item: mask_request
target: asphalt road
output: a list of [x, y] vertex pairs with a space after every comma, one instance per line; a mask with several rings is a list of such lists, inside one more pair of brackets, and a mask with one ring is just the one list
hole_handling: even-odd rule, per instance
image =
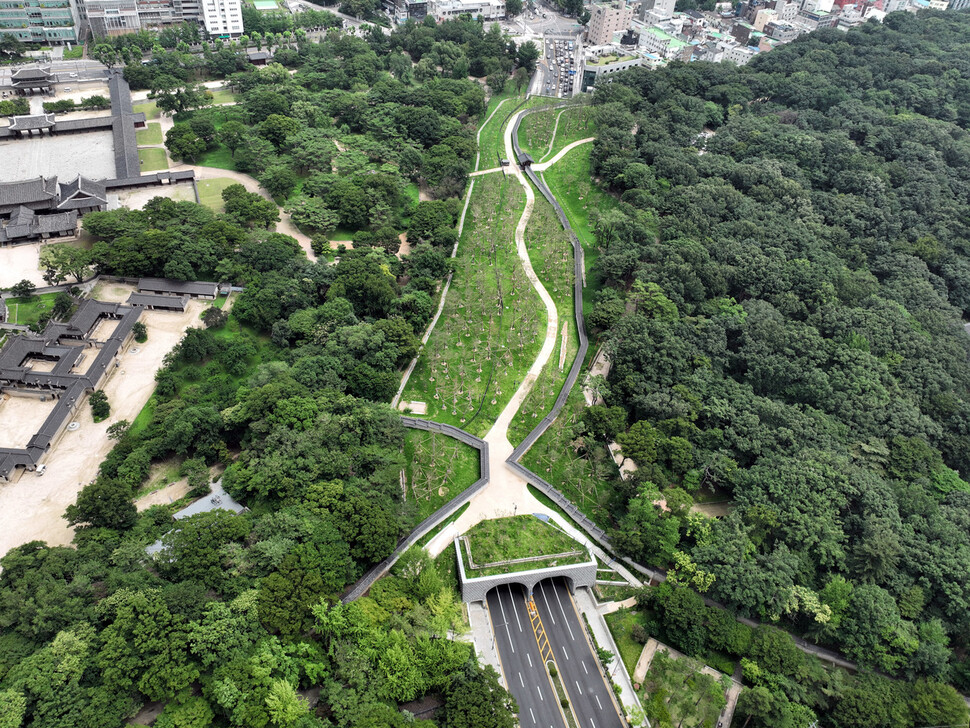
[[556, 695], [542, 660], [527, 610], [524, 587], [518, 585], [502, 585], [489, 592], [486, 601], [505, 680], [519, 707], [519, 723], [522, 728], [566, 728]]
[[533, 597], [551, 646], [570, 701], [581, 728], [623, 728], [623, 723], [617, 712], [599, 662], [586, 635], [577, 610], [567, 587], [561, 577], [540, 582], [534, 590]]

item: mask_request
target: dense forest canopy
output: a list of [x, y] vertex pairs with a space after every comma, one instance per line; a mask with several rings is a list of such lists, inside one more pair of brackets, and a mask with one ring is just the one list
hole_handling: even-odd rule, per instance
[[[848, 32], [819, 31], [757, 58], [748, 66], [674, 63], [662, 71], [632, 70], [595, 90], [600, 134], [592, 152], [593, 172], [620, 197], [619, 208], [596, 219], [601, 271], [607, 282], [591, 319], [602, 331], [614, 364], [604, 391], [607, 404], [627, 415], [618, 441], [640, 469], [615, 489], [615, 543], [632, 557], [674, 570], [674, 582], [695, 586], [744, 615], [769, 620], [837, 647], [862, 665], [899, 676], [946, 681], [970, 691], [970, 666], [965, 658], [970, 627], [970, 341], [963, 327], [970, 300], [970, 15], [896, 13]], [[714, 492], [735, 504], [728, 516], [710, 522], [687, 511], [694, 498], [709, 498]], [[835, 702], [818, 690], [797, 699], [823, 715]], [[898, 715], [856, 723], [843, 715], [838, 725], [901, 725]], [[662, 512], [653, 503], [662, 497], [676, 506]], [[692, 649], [703, 652], [704, 633], [698, 631]], [[760, 682], [782, 693], [784, 682]]]

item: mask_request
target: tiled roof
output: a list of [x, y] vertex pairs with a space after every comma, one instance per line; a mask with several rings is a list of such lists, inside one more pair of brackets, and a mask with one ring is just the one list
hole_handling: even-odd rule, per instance
[[34, 179], [9, 183], [0, 183], [0, 205], [6, 206], [11, 205], [22, 205], [56, 199], [57, 183], [57, 177], [46, 178], [41, 176]]
[[16, 131], [51, 128], [55, 122], [54, 114], [41, 114], [39, 115], [31, 115], [13, 116], [8, 128]]
[[160, 278], [143, 278], [139, 280], [138, 287], [139, 292], [156, 292], [170, 294], [182, 294], [192, 296], [215, 296], [218, 286], [215, 282], [188, 281]]

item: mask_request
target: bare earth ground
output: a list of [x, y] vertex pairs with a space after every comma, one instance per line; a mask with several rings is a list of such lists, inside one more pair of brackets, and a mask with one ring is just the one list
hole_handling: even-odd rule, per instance
[[24, 448], [43, 423], [54, 407], [55, 401], [50, 399], [46, 402], [42, 402], [38, 399], [18, 396], [0, 395], [0, 447], [17, 448]]
[[113, 137], [111, 131], [92, 131], [81, 134], [71, 134], [56, 136], [35, 136], [29, 139], [11, 139], [0, 141], [0, 182], [9, 182], [34, 178], [40, 175], [57, 176], [62, 181], [74, 180], [79, 173], [93, 179], [110, 179], [115, 177], [115, 164], [113, 148]]
[[123, 206], [132, 209], [142, 209], [147, 202], [156, 197], [166, 197], [178, 201], [186, 201], [195, 202], [195, 196], [192, 184], [188, 183], [171, 185], [163, 185], [125, 190], [108, 196], [108, 209], [113, 210]]
[[[65, 545], [71, 542], [74, 533], [62, 517], [67, 506], [73, 503], [82, 486], [94, 479], [100, 464], [113, 445], [106, 435], [107, 426], [121, 419], [134, 420], [154, 390], [154, 376], [164, 356], [181, 338], [186, 329], [199, 324], [199, 314], [207, 303], [193, 299], [183, 314], [154, 311], [145, 312], [141, 318], [148, 328], [148, 341], [142, 345], [134, 342], [120, 358], [120, 365], [104, 386], [112, 411], [108, 421], [93, 424], [88, 403], [82, 402], [75, 419], [81, 424], [79, 430], [64, 433], [48, 455], [46, 475], [25, 473], [17, 483], [0, 485], [0, 556], [11, 548], [33, 540], [43, 540], [53, 545]], [[112, 284], [101, 286], [102, 300], [125, 300], [133, 288]]]

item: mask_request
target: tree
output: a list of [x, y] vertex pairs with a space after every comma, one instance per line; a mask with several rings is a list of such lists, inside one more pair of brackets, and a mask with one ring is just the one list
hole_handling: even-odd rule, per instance
[[13, 297], [22, 299], [29, 298], [32, 296], [36, 287], [30, 280], [23, 279], [12, 287], [10, 290]]
[[91, 57], [102, 63], [110, 69], [120, 60], [118, 51], [112, 46], [106, 43], [101, 43], [94, 46], [90, 53]]
[[620, 406], [607, 407], [600, 405], [593, 405], [583, 410], [582, 419], [588, 431], [596, 438], [604, 442], [611, 442], [615, 440], [619, 432], [625, 429], [626, 411]]
[[193, 132], [205, 143], [207, 148], [211, 148], [216, 140], [216, 129], [212, 119], [205, 116], [195, 116], [189, 121], [189, 125]]
[[109, 439], [116, 440], [121, 440], [130, 428], [131, 424], [128, 420], [122, 419], [108, 426], [106, 433]]
[[298, 180], [297, 176], [289, 166], [284, 164], [276, 164], [266, 169], [259, 177], [260, 183], [275, 200], [281, 201], [285, 200], [296, 187]]
[[536, 63], [540, 56], [540, 50], [533, 41], [527, 41], [518, 47], [516, 59], [520, 67], [524, 68], [529, 74], [533, 73], [536, 67]]
[[[503, 91], [508, 80], [508, 74], [501, 71], [496, 71], [488, 76], [486, 82], [493, 95], [498, 95]], [[513, 0], [514, 2], [518, 2], [521, 6], [521, 0]]]
[[244, 145], [248, 134], [248, 130], [246, 126], [240, 122], [235, 120], [230, 120], [223, 124], [216, 133], [216, 137], [218, 141], [229, 149], [232, 157], [234, 158], [235, 151]]
[[137, 321], [132, 325], [132, 333], [136, 342], [141, 343], [145, 343], [148, 338], [147, 328], [144, 323]]
[[44, 245], [40, 253], [40, 264], [47, 271], [44, 276], [46, 281], [51, 284], [65, 280], [69, 276], [73, 276], [77, 282], [81, 283], [89, 273], [93, 257], [91, 251], [67, 244]]
[[482, 669], [475, 660], [470, 660], [463, 671], [454, 676], [446, 690], [443, 710], [448, 728], [513, 728], [518, 707], [514, 699], [499, 683], [498, 675], [490, 665]]
[[114, 481], [98, 478], [95, 482], [84, 487], [78, 496], [76, 503], [68, 506], [65, 517], [71, 525], [88, 525], [95, 528], [106, 528], [124, 531], [133, 525], [137, 517], [137, 512], [131, 500], [131, 493], [129, 489]]
[[256, 227], [269, 228], [280, 220], [278, 208], [271, 200], [266, 200], [256, 193], [247, 192], [244, 186], [238, 183], [227, 186], [221, 193], [225, 204], [226, 214], [234, 218], [239, 222], [250, 227]]
[[207, 150], [206, 142], [198, 136], [188, 124], [176, 124], [166, 133], [165, 146], [173, 157], [193, 162]]
[[293, 204], [286, 208], [294, 223], [303, 230], [319, 233], [324, 236], [329, 236], [338, 227], [340, 215], [327, 207], [324, 201], [318, 198], [309, 198], [301, 197]]
[[507, 16], [512, 17], [519, 15], [522, 12], [523, 6], [522, 0], [506, 0], [505, 5]]
[[527, 68], [521, 67], [516, 69], [513, 75], [513, 81], [518, 91], [520, 91], [529, 83], [530, 73]]
[[23, 54], [27, 47], [16, 35], [4, 33], [0, 37], [0, 53], [10, 57], [15, 57]]
[[263, 121], [258, 125], [258, 133], [268, 141], [278, 150], [282, 149], [287, 140], [288, 136], [294, 135], [301, 131], [302, 126], [298, 120], [290, 117], [279, 114], [271, 114]]
[[214, 306], [210, 306], [202, 313], [202, 319], [206, 328], [219, 328], [223, 326], [228, 319], [228, 314], [221, 309]]
[[110, 414], [110, 406], [108, 402], [107, 397], [103, 390], [100, 389], [93, 392], [89, 398], [93, 418], [95, 422], [100, 422], [107, 418]]

